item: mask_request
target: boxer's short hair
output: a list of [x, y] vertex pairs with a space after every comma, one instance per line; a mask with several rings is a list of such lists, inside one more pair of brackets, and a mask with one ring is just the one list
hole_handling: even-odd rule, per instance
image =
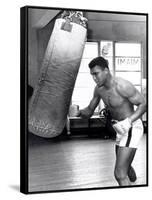
[[91, 69], [97, 65], [100, 66], [104, 71], [105, 68], [109, 69], [108, 62], [107, 60], [100, 56], [101, 57], [97, 57], [92, 60], [91, 61], [88, 66], [89, 66], [90, 70]]

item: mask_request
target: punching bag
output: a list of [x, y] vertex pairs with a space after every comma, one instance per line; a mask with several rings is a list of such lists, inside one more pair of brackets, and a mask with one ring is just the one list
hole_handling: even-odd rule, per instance
[[69, 109], [70, 104], [75, 82], [79, 68], [81, 60], [86, 39], [86, 18], [82, 17], [82, 12], [75, 12], [64, 11], [60, 18], [56, 19], [55, 23], [44, 57], [37, 86], [34, 88], [34, 92], [29, 105], [29, 112], [28, 127], [29, 131], [36, 135], [43, 137], [52, 138], [57, 136], [61, 134], [65, 126]]

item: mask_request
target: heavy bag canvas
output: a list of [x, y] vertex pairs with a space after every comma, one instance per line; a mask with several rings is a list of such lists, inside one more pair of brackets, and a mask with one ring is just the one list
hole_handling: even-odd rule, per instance
[[[65, 19], [58, 18], [60, 19], [56, 19], [52, 34], [51, 34], [46, 51], [41, 69], [40, 76], [37, 84], [34, 91], [34, 94], [30, 103], [29, 112], [29, 131], [37, 135], [50, 138], [58, 135], [62, 132], [65, 125], [70, 104], [72, 93], [77, 75], [79, 68], [82, 55], [86, 38], [86, 28], [78, 24], [72, 22], [68, 24]], [[70, 25], [70, 30], [68, 30], [62, 26], [66, 26]]]

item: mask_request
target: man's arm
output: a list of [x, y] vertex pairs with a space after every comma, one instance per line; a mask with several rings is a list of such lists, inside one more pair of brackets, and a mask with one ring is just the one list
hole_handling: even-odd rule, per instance
[[97, 90], [97, 86], [94, 91], [93, 98], [92, 99], [87, 107], [79, 111], [79, 115], [80, 117], [89, 118], [93, 115], [95, 109], [99, 103], [100, 99], [100, 97]]
[[133, 84], [128, 81], [124, 81], [126, 80], [122, 81], [120, 85], [118, 86], [118, 90], [121, 96], [122, 96], [128, 99], [131, 104], [132, 102], [132, 104], [137, 106], [137, 108], [134, 112], [129, 118], [131, 122], [131, 123], [138, 119], [139, 118], [145, 113], [146, 109], [146, 104], [145, 100], [143, 96], [133, 85]]

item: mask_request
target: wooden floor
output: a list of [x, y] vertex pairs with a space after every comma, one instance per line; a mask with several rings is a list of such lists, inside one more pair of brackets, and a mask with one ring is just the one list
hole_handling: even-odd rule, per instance
[[[77, 137], [66, 140], [54, 140], [41, 138], [30, 134], [29, 139], [29, 191], [32, 192], [43, 191], [75, 189], [79, 189], [105, 187], [113, 187], [118, 186], [114, 178], [113, 172], [115, 160], [114, 146], [115, 142], [114, 140], [104, 140], [100, 138], [92, 138], [84, 137], [79, 138]], [[134, 185], [146, 184], [146, 136], [144, 135], [142, 139], [134, 160], [133, 165], [135, 167], [138, 179]]]

